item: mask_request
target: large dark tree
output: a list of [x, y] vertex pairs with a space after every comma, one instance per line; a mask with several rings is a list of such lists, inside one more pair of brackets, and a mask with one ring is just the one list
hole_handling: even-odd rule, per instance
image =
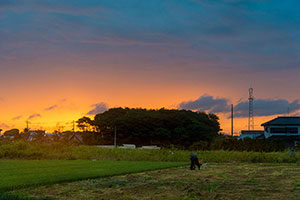
[[18, 129], [12, 129], [5, 131], [3, 135], [5, 137], [13, 137], [13, 139], [20, 139], [21, 137], [20, 133]]
[[77, 126], [80, 130], [85, 132], [93, 130], [92, 129], [92, 120], [88, 117], [83, 117], [81, 118], [76, 121], [77, 125]]
[[203, 140], [209, 141], [215, 138], [220, 130], [219, 120], [217, 116], [213, 114], [207, 114], [203, 112], [197, 112], [182, 110], [168, 110], [163, 108], [158, 110], [135, 109], [123, 108], [113, 108], [101, 114], [96, 114], [95, 119], [90, 122], [93, 126], [96, 126], [99, 131], [99, 136], [104, 141], [112, 143], [113, 142], [114, 130], [117, 129], [117, 140], [119, 144], [125, 143], [146, 144], [157, 144], [161, 145], [164, 144], [168, 145], [171, 144], [187, 146], [195, 142]]
[[19, 136], [19, 130], [17, 129], [11, 129], [6, 131], [5, 131], [3, 135], [6, 136], [12, 136], [16, 137]]

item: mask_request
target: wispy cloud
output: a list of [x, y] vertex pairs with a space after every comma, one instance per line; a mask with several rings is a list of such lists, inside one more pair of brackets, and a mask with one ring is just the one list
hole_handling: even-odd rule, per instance
[[61, 99], [59, 99], [56, 104], [49, 106], [44, 109], [44, 111], [51, 111], [56, 109], [61, 108], [65, 105], [63, 104], [68, 100], [65, 98]]
[[94, 115], [102, 113], [108, 110], [108, 107], [106, 103], [102, 102], [96, 104], [94, 104], [90, 107], [93, 107], [93, 109], [88, 112], [87, 115]]
[[12, 118], [13, 121], [18, 120], [22, 118], [22, 115], [18, 115], [18, 116]]
[[54, 105], [50, 106], [44, 109], [46, 111], [50, 111], [55, 109], [58, 108], [58, 105]]
[[219, 113], [226, 112], [230, 111], [230, 108], [228, 104], [228, 99], [224, 98], [215, 98], [211, 96], [205, 95], [195, 100], [189, 101], [188, 101], [180, 103], [178, 107], [181, 109], [193, 110], [210, 112], [213, 113]]
[[5, 123], [0, 123], [0, 128], [3, 129], [8, 129], [12, 126], [10, 126]]
[[[222, 66], [231, 66], [237, 69], [244, 68], [251, 69], [256, 68], [261, 70], [288, 68], [297, 68], [299, 61], [299, 31], [297, 27], [299, 19], [297, 8], [300, 2], [287, 3], [283, 1], [231, 1], [227, 0], [211, 1], [207, 0], [181, 1], [169, 1], [162, 3], [158, 1], [143, 1], [138, 3], [134, 1], [116, 1], [117, 3], [110, 1], [65, 1], [53, 0], [49, 1], [26, 1], [17, 7], [27, 11], [16, 16], [14, 12], [9, 14], [8, 23], [3, 28], [1, 38], [6, 38], [1, 47], [6, 49], [16, 42], [22, 49], [16, 53], [27, 52], [29, 58], [36, 57], [37, 52], [43, 56], [49, 56], [48, 50], [53, 48], [53, 53], [56, 58], [61, 56], [61, 52], [78, 53], [78, 49], [92, 57], [96, 47], [98, 52], [110, 51], [111, 46], [117, 46], [121, 49], [113, 49], [116, 54], [123, 50], [122, 46], [130, 46], [133, 56], [138, 53], [145, 52], [152, 57], [157, 57], [153, 55], [158, 51], [161, 56], [160, 60], [166, 60], [170, 57], [187, 57], [189, 62], [195, 61], [200, 69], [205, 68], [204, 59], [214, 63], [221, 60]], [[2, 0], [0, 6], [13, 5], [15, 1]], [[0, 54], [11, 57], [13, 48]], [[41, 46], [51, 46], [51, 48], [34, 48]], [[36, 45], [32, 48], [29, 44]], [[18, 54], [15, 58], [21, 58]]]
[[66, 101], [68, 100], [65, 98], [61, 99], [60, 98], [59, 103], [67, 102]]
[[[295, 100], [291, 102], [287, 100], [283, 99], [255, 99], [253, 104], [254, 110], [254, 116], [268, 116], [286, 114], [289, 112], [293, 114], [300, 110], [300, 100]], [[229, 100], [225, 98], [216, 98], [212, 96], [205, 95], [195, 100], [183, 102], [179, 104], [178, 108], [183, 109], [202, 111], [210, 112], [215, 113], [223, 113], [225, 114], [230, 112], [230, 107]], [[243, 101], [240, 99], [238, 104], [234, 106], [234, 117], [241, 118], [248, 117], [249, 113], [249, 102], [246, 100]]]
[[42, 117], [41, 114], [37, 113], [35, 113], [31, 115], [28, 117], [28, 120], [30, 120]]
[[182, 39], [173, 35], [169, 34], [157, 33], [148, 33], [148, 34], [129, 36], [122, 36], [114, 34], [109, 34], [109, 36], [101, 36], [97, 35], [94, 39], [82, 40], [81, 39], [81, 43], [96, 44], [104, 45], [129, 46], [147, 46], [158, 47], [162, 46], [169, 47], [187, 47], [188, 45], [184, 43]]
[[[293, 113], [299, 110], [300, 108], [300, 101], [296, 100], [292, 102], [290, 102], [284, 99], [279, 99], [275, 100], [269, 99], [256, 99], [253, 104], [254, 110], [254, 116], [270, 116], [274, 115], [287, 114], [288, 112]], [[248, 113], [249, 105], [248, 101], [244, 101], [237, 104], [234, 109], [236, 118], [237, 117], [248, 117]]]

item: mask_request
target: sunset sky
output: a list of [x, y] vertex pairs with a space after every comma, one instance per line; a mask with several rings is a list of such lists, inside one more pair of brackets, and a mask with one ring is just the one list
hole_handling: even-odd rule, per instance
[[288, 109], [291, 115], [300, 115], [300, 23], [299, 0], [284, 1], [278, 0], [112, 0], [0, 0], [0, 127], [4, 130], [14, 128], [25, 129], [25, 121], [30, 120], [30, 129], [46, 129], [49, 133], [61, 125], [66, 130], [71, 129], [71, 122], [85, 115], [92, 117], [98, 113], [114, 107], [171, 108], [187, 109], [218, 113], [224, 133], [230, 133], [230, 103], [235, 105], [235, 125], [234, 132], [239, 133], [241, 129], [247, 129], [248, 101], [248, 89], [251, 85], [254, 89], [254, 103], [255, 129], [261, 129], [260, 124], [279, 115], [287, 115]]

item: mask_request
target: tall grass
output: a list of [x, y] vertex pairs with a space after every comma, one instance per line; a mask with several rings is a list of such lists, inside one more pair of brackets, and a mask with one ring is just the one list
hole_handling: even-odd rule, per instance
[[[186, 151], [173, 149], [151, 150], [133, 149], [105, 149], [94, 146], [69, 146], [60, 144], [52, 145], [33, 144], [21, 141], [10, 144], [4, 144], [0, 145], [0, 159], [34, 159], [67, 160], [77, 160], [81, 159], [90, 160], [116, 160], [139, 161], [189, 161], [190, 151]], [[259, 162], [270, 163], [300, 163], [300, 154], [296, 153], [296, 155], [291, 155], [287, 152], [272, 152], [268, 153], [262, 152], [245, 152], [219, 150], [217, 151], [201, 151], [195, 152], [202, 162], [213, 162], [217, 163], [232, 162], [238, 162], [255, 163]]]

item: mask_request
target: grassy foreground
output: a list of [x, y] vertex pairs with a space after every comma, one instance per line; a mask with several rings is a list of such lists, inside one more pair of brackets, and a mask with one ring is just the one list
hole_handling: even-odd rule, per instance
[[[188, 162], [191, 151], [186, 151], [171, 149], [154, 150], [122, 149], [105, 149], [94, 146], [77, 146], [55, 145], [32, 144], [23, 142], [16, 142], [12, 144], [4, 144], [0, 145], [0, 159], [37, 159], [60, 160], [90, 160], [94, 159], [101, 160], [112, 160], [143, 161], [163, 161]], [[300, 163], [300, 155], [298, 151], [295, 156], [291, 156], [288, 152], [272, 152], [268, 153], [260, 152], [249, 152], [227, 151], [220, 150], [218, 151], [200, 151], [196, 152], [199, 158], [203, 162], [208, 162], [221, 163], [228, 162], [265, 163]]]
[[11, 191], [10, 195], [21, 195], [34, 198], [55, 199], [59, 199], [63, 200], [68, 199], [130, 199], [134, 200], [153, 199], [167, 199], [171, 200], [188, 199], [203, 199], [208, 200], [212, 199], [233, 200], [272, 199], [281, 200], [294, 200], [299, 199], [300, 193], [300, 166], [296, 164], [249, 164], [242, 163], [236, 164], [232, 163], [224, 164], [209, 164], [204, 170], [199, 170], [191, 171], [185, 167], [168, 169], [162, 170], [97, 179], [58, 184], [47, 186], [35, 187]]
[[91, 178], [103, 177], [117, 175], [133, 173], [166, 168], [184, 165], [188, 163], [180, 162], [156, 162], [142, 161], [138, 162], [128, 161], [95, 161], [81, 160], [69, 161], [55, 160], [51, 161], [41, 160], [30, 161], [12, 160], [2, 160], [0, 163], [0, 191], [4, 191], [27, 186], [37, 185], [80, 180]]

